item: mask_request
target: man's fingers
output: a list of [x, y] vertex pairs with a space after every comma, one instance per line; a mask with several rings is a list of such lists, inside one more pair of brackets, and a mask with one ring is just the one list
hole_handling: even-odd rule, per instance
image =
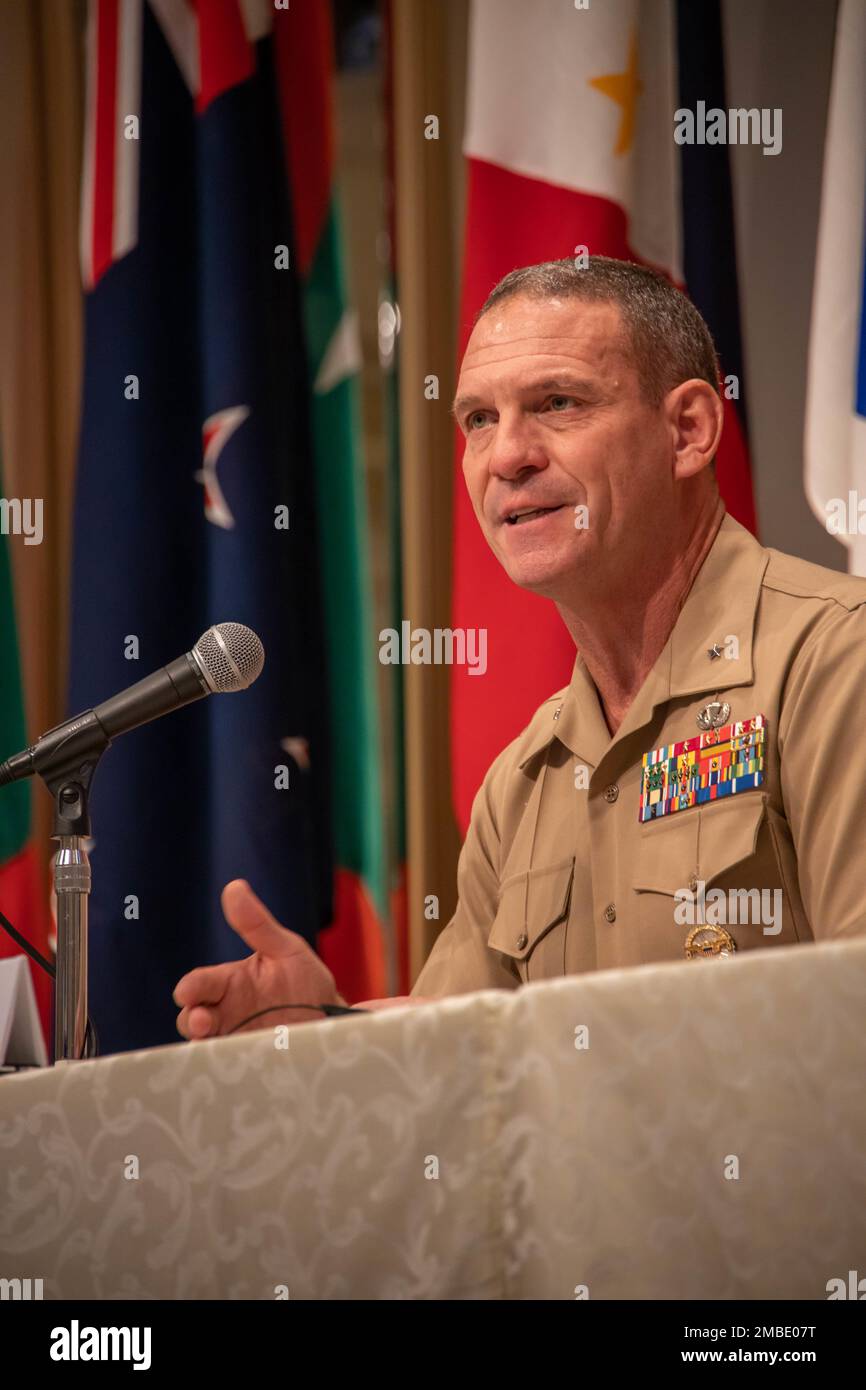
[[237, 879], [227, 884], [223, 890], [221, 901], [224, 914], [228, 923], [255, 953], [270, 957], [291, 955], [307, 944], [301, 937], [280, 925], [245, 880]]
[[195, 968], [182, 977], [175, 987], [173, 994], [174, 1002], [179, 1006], [193, 1006], [197, 1004], [218, 1004], [222, 1000], [231, 977], [238, 964], [237, 962], [228, 962], [219, 965]]
[[176, 1023], [179, 1033], [190, 1040], [219, 1035], [235, 1015], [242, 1019], [267, 1003], [267, 991], [261, 993], [261, 958], [284, 958], [307, 954], [313, 961], [317, 959], [304, 939], [280, 925], [244, 880], [233, 880], [223, 889], [222, 906], [227, 921], [259, 959], [248, 958], [244, 960], [197, 968], [184, 975], [175, 987], [173, 997], [180, 1010]]
[[177, 1030], [183, 1037], [193, 1040], [201, 1039], [214, 1035], [217, 1030], [217, 1020], [215, 1011], [203, 1006], [182, 1009], [176, 1021]]

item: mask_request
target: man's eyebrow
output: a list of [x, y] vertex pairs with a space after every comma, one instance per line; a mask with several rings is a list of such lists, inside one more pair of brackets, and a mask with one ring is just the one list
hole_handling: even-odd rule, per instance
[[[541, 390], [558, 391], [564, 394], [594, 394], [597, 390], [597, 384], [587, 379], [564, 375], [528, 382], [521, 387], [521, 391], [530, 394]], [[484, 398], [476, 395], [456, 397], [451, 407], [451, 413], [456, 419], [467, 410], [483, 406]]]

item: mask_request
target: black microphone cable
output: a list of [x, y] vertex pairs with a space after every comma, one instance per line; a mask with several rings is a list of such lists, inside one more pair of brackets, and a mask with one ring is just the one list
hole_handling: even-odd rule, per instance
[[56, 977], [56, 967], [23, 937], [0, 910], [0, 924], [11, 938], [53, 979]]
[[[45, 957], [17, 930], [0, 909], [0, 925], [17, 945], [48, 974], [51, 979], [56, 981], [56, 967]], [[91, 1018], [88, 1013], [85, 1033], [83, 1059], [95, 1058], [98, 1054], [98, 1038]]]

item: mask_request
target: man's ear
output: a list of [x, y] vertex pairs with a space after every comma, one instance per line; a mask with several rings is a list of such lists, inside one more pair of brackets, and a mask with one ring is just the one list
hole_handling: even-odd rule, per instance
[[710, 384], [700, 379], [691, 379], [672, 389], [665, 398], [664, 405], [671, 433], [673, 448], [674, 478], [678, 481], [694, 476], [708, 466], [715, 457], [722, 431], [724, 417], [723, 406], [718, 394]]

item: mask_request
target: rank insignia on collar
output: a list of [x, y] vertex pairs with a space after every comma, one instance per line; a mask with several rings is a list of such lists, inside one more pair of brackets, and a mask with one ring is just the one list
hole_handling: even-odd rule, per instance
[[644, 753], [642, 761], [642, 777], [639, 821], [643, 822], [760, 786], [764, 777], [764, 748], [766, 721], [762, 714]]

